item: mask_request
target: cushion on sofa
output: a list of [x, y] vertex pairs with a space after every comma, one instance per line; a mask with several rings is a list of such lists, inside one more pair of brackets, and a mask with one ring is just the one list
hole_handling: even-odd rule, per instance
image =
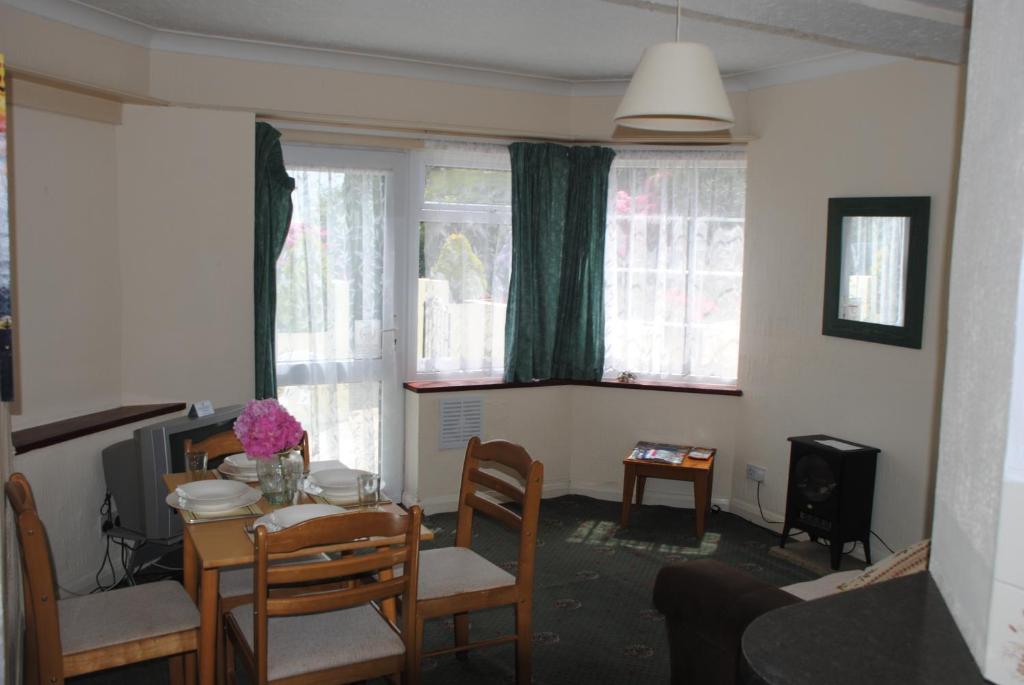
[[846, 591], [927, 570], [930, 548], [930, 539], [925, 539], [906, 548], [867, 568], [858, 576], [843, 583], [838, 586], [838, 591]]
[[839, 592], [839, 586], [846, 582], [851, 581], [861, 575], [864, 571], [857, 569], [828, 574], [814, 580], [797, 583], [781, 587], [780, 589], [803, 600], [808, 601], [827, 596]]

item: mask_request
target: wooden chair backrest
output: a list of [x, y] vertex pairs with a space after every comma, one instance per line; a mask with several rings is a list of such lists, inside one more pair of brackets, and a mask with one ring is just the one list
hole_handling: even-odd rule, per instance
[[[209, 436], [201, 441], [194, 442], [188, 438], [184, 440], [184, 451], [202, 451], [206, 452], [210, 461], [234, 454], [244, 453], [245, 449], [232, 430], [226, 430]], [[304, 432], [299, 448], [304, 464], [304, 471], [308, 472], [310, 459], [308, 434]]]
[[39, 683], [63, 682], [63, 656], [60, 638], [57, 585], [47, 533], [37, 511], [31, 487], [23, 474], [15, 472], [5, 486], [5, 493], [15, 513], [22, 564], [26, 630], [25, 657], [25, 683], [35, 685]]
[[[470, 548], [474, 510], [501, 523], [520, 534], [517, 575], [517, 584], [532, 584], [540, 502], [543, 480], [543, 464], [533, 459], [522, 446], [502, 440], [482, 442], [477, 436], [468, 442], [461, 483], [455, 546]], [[481, 470], [481, 462], [493, 462], [512, 470], [525, 481], [525, 486], [518, 485]], [[522, 513], [518, 514], [479, 495], [480, 490], [495, 492], [519, 504]]]
[[[339, 610], [375, 601], [381, 603], [401, 596], [402, 607], [415, 607], [417, 595], [421, 509], [413, 505], [407, 514], [376, 511], [351, 513], [313, 519], [271, 534], [262, 526], [256, 527], [255, 538], [256, 552], [254, 582], [254, 650], [257, 666], [257, 682], [265, 684], [267, 677], [268, 617], [290, 616]], [[364, 538], [391, 538], [404, 536], [400, 545], [378, 547], [369, 553], [349, 555], [336, 559], [289, 564], [269, 564], [276, 555], [297, 553], [301, 550]], [[401, 628], [388, 619], [406, 642], [407, 653], [411, 653], [415, 631], [415, 611], [406, 610], [401, 613]], [[333, 589], [326, 589], [324, 583], [357, 576], [361, 576], [359, 583], [334, 584]], [[295, 584], [310, 584], [310, 592], [303, 593], [295, 588]], [[393, 568], [404, 563], [404, 574], [395, 578]], [[288, 592], [274, 593], [275, 586], [289, 585]]]

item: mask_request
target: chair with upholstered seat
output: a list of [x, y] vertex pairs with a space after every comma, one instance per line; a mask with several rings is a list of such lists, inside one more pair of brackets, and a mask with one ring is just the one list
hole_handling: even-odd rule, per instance
[[[403, 673], [407, 682], [416, 682], [418, 671], [411, 643], [415, 617], [408, 611], [399, 624], [394, 621], [394, 600], [400, 596], [403, 606], [416, 606], [417, 573], [396, 576], [392, 570], [399, 564], [414, 570], [418, 568], [421, 511], [415, 506], [406, 514], [377, 511], [359, 512], [316, 518], [273, 533], [258, 525], [255, 534], [256, 557], [253, 593], [256, 602], [234, 608], [224, 619], [228, 648], [225, 654], [227, 683], [234, 683], [235, 649], [240, 650], [244, 664], [260, 685], [272, 682], [304, 683], [321, 682], [344, 683]], [[331, 559], [282, 564], [270, 563], [278, 555], [300, 556], [309, 548], [340, 543], [362, 538], [391, 538], [403, 536], [401, 545], [377, 547], [368, 553]], [[362, 583], [327, 586], [327, 582], [359, 576]], [[307, 593], [295, 588], [301, 583], [311, 584]]]
[[[532, 459], [523, 447], [501, 440], [482, 442], [474, 436], [468, 443], [461, 482], [455, 547], [428, 549], [421, 554], [416, 622], [416, 642], [417, 658], [453, 653], [463, 656], [466, 650], [512, 641], [516, 644], [516, 678], [518, 685], [526, 685], [531, 681], [532, 609], [534, 561], [543, 475], [543, 463]], [[470, 549], [474, 513], [480, 513], [503, 524], [519, 534], [518, 557], [514, 576]], [[515, 634], [470, 643], [468, 612], [508, 605], [515, 607]], [[455, 646], [422, 654], [423, 627], [426, 620], [454, 614]], [[484, 462], [510, 471], [525, 482], [525, 488], [480, 469]], [[517, 514], [481, 494], [490, 490], [520, 505], [522, 514]]]
[[[219, 593], [219, 617], [235, 607], [252, 602], [253, 571], [250, 565], [223, 570], [220, 574]], [[184, 444], [184, 452], [199, 451], [206, 452], [210, 461], [246, 452], [234, 431], [229, 429], [211, 435], [200, 441], [194, 442], [186, 437]], [[310, 464], [309, 435], [304, 431], [299, 448], [303, 461], [303, 470], [308, 473]], [[219, 618], [217, 631], [220, 640], [223, 636], [221, 629], [222, 623]], [[223, 652], [222, 648], [217, 650], [219, 659]]]
[[25, 684], [63, 683], [66, 678], [157, 658], [170, 657], [171, 682], [180, 684], [185, 678], [183, 654], [196, 652], [198, 641], [199, 612], [179, 583], [164, 581], [68, 599], [59, 599], [47, 534], [38, 514], [30, 485], [22, 474], [14, 473], [4, 488], [15, 514], [22, 561], [26, 633], [25, 640]]

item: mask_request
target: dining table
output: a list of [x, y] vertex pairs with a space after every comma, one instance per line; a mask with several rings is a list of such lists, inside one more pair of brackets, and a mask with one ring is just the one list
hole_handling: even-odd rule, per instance
[[[216, 678], [217, 651], [218, 600], [221, 569], [254, 564], [255, 548], [251, 534], [246, 530], [259, 515], [221, 520], [214, 519], [191, 522], [183, 512], [179, 511], [183, 521], [183, 583], [185, 589], [198, 606], [200, 614], [200, 635], [198, 653], [198, 681], [200, 685], [214, 685]], [[301, 550], [291, 554], [281, 554], [281, 558], [308, 556], [323, 552], [340, 552], [403, 543], [403, 535], [392, 538], [367, 538]], [[170, 473], [162, 476], [169, 494], [191, 480], [188, 473]], [[393, 503], [374, 504], [374, 510], [405, 514], [405, 510]], [[269, 504], [262, 496], [255, 506], [264, 514], [288, 505]], [[192, 683], [195, 671], [194, 658], [186, 658], [186, 683]], [[295, 503], [303, 504], [315, 503], [305, 492], [299, 492]], [[421, 540], [433, 540], [433, 532], [425, 526], [421, 526]], [[202, 478], [208, 479], [218, 478], [219, 474], [209, 470]], [[349, 509], [354, 512], [367, 509], [354, 506]]]

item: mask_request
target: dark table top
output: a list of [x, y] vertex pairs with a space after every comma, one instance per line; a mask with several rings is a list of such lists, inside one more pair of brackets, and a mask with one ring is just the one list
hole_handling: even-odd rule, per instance
[[918, 574], [778, 609], [761, 616], [748, 627], [741, 639], [746, 685], [889, 685], [954, 683], [961, 685], [986, 683], [959, 632], [934, 581], [928, 573]]

